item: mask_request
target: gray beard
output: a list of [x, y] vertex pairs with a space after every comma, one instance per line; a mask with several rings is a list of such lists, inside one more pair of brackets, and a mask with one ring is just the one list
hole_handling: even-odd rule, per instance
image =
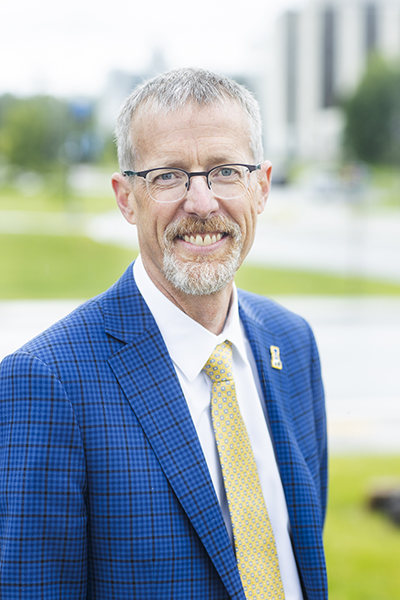
[[[241, 231], [238, 225], [226, 218], [219, 216], [203, 221], [191, 218], [184, 219], [179, 222], [169, 225], [164, 233], [163, 262], [163, 273], [167, 280], [177, 289], [186, 294], [202, 296], [213, 294], [224, 288], [234, 277], [240, 265], [243, 243]], [[175, 256], [173, 241], [178, 236], [188, 235], [196, 233], [211, 233], [215, 231], [223, 231], [229, 233], [233, 242], [225, 258], [219, 261], [210, 261], [205, 257], [199, 257], [199, 260], [184, 262]]]

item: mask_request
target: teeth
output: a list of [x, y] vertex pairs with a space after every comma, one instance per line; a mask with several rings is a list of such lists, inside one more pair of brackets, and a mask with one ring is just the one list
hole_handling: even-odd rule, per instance
[[208, 234], [205, 235], [204, 240], [199, 233], [195, 236], [191, 235], [192, 236], [184, 235], [183, 237], [184, 241], [191, 244], [199, 246], [207, 246], [215, 243], [222, 238], [222, 234], [218, 233], [211, 236]]

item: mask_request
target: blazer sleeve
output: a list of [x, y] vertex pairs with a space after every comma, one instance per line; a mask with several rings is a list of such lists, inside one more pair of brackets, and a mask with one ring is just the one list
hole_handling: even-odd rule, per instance
[[319, 492], [321, 504], [322, 520], [324, 522], [326, 515], [327, 500], [328, 480], [328, 448], [325, 398], [321, 372], [321, 368], [319, 355], [314, 335], [309, 325], [307, 323], [311, 338], [311, 386], [313, 401], [314, 412], [315, 434], [317, 443], [318, 453]]
[[0, 368], [0, 585], [2, 600], [27, 599], [73, 598], [77, 600], [86, 598], [86, 581], [87, 563], [86, 530], [87, 520], [85, 500], [86, 470], [82, 440], [73, 409], [67, 397], [63, 386], [48, 366], [31, 354], [20, 352], [5, 359]]

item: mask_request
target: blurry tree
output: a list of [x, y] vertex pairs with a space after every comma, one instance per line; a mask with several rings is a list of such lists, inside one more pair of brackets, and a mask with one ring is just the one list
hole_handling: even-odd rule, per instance
[[47, 96], [38, 96], [20, 99], [8, 95], [0, 98], [0, 153], [6, 162], [25, 170], [44, 172], [49, 172], [58, 167], [64, 168], [66, 164], [93, 159], [96, 153], [94, 140], [97, 138], [94, 134], [93, 112], [91, 106], [86, 103], [69, 103], [63, 100]]
[[118, 170], [118, 165], [117, 152], [116, 145], [113, 133], [103, 133], [103, 138], [102, 149], [99, 159], [102, 164], [114, 169], [114, 170]]
[[373, 164], [400, 164], [400, 67], [390, 65], [378, 56], [373, 56], [370, 61], [366, 73], [352, 96], [344, 103], [344, 109], [346, 121], [345, 130], [345, 144], [347, 151], [362, 161]]
[[13, 105], [16, 101], [15, 97], [10, 94], [6, 94], [2, 96], [0, 96], [0, 130], [6, 118], [6, 117], [9, 107]]
[[8, 101], [4, 109], [4, 113], [1, 119], [0, 136], [0, 152], [10, 164], [29, 170], [44, 172], [51, 170], [61, 159], [61, 149], [65, 140], [65, 126], [67, 111], [65, 103], [54, 98], [38, 96], [24, 99], [16, 99], [12, 102]]

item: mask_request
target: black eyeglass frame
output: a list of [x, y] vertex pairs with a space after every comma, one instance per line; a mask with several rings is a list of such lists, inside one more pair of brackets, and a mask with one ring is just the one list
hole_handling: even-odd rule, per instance
[[211, 185], [209, 180], [209, 176], [212, 171], [222, 168], [232, 166], [239, 166], [244, 167], [248, 169], [250, 174], [254, 171], [261, 169], [261, 163], [256, 165], [252, 165], [237, 163], [227, 163], [229, 164], [218, 165], [214, 167], [208, 171], [200, 172], [188, 172], [183, 169], [179, 168], [171, 167], [163, 167], [150, 169], [138, 172], [132, 171], [123, 171], [123, 175], [128, 177], [137, 176], [144, 178], [147, 183], [147, 174], [153, 171], [160, 170], [166, 170], [170, 169], [175, 171], [179, 171], [185, 173], [188, 178], [188, 181], [186, 185], [188, 192], [190, 185], [190, 181], [192, 177], [197, 176], [203, 176], [206, 178], [208, 187], [211, 191]]

